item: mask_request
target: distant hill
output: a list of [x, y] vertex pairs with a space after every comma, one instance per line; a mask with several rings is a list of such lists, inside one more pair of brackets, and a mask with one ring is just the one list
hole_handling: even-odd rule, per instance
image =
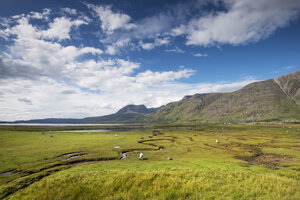
[[144, 105], [128, 105], [124, 107], [119, 110], [116, 114], [133, 113], [143, 114], [147, 114], [152, 113], [158, 110], [161, 107], [157, 108], [148, 108]]
[[96, 117], [90, 117], [81, 119], [59, 118], [36, 119], [30, 120], [26, 120], [16, 121], [12, 123], [45, 123], [72, 124], [70, 123], [79, 124], [96, 124], [115, 123], [124, 122], [130, 120], [134, 121], [135, 120], [142, 117], [146, 114], [148, 114], [156, 111], [160, 108], [148, 108], [144, 105], [127, 105], [114, 114]]
[[143, 120], [149, 122], [193, 122], [240, 122], [259, 121], [282, 120], [300, 120], [300, 71], [299, 71], [276, 78], [264, 81], [252, 83], [235, 92], [223, 93], [217, 93], [197, 94], [190, 96], [186, 96], [180, 101], [170, 103], [156, 112], [146, 116]]

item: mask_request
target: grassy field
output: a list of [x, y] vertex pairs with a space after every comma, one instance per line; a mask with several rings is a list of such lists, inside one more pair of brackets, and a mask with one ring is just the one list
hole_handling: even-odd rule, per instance
[[[280, 125], [264, 123], [260, 124], [230, 125], [217, 126], [209, 125], [168, 127], [155, 133], [151, 130], [130, 131], [124, 132], [80, 133], [48, 132], [52, 130], [56, 130], [65, 128], [36, 127], [0, 127], [0, 199], [300, 199], [300, 124], [284, 124]], [[139, 151], [144, 153], [144, 160], [138, 160]], [[80, 129], [101, 129], [98, 127], [76, 127]], [[123, 152], [127, 152], [127, 158], [119, 160]], [[168, 160], [169, 155], [173, 160]]]

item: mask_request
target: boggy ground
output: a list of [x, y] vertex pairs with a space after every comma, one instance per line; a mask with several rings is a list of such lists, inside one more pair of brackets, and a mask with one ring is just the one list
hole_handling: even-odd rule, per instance
[[[270, 124], [258, 125], [243, 125], [211, 126], [204, 125], [185, 127], [171, 127], [158, 131], [150, 131], [152, 130], [120, 132], [98, 133], [62, 133], [54, 132], [50, 134], [43, 129], [24, 128], [16, 131], [12, 127], [6, 128], [1, 126], [0, 137], [0, 198], [9, 199], [299, 199], [300, 193], [300, 125], [274, 125]], [[144, 153], [144, 160], [138, 160], [139, 151]], [[121, 154], [126, 152], [128, 158], [120, 160]], [[173, 160], [168, 160], [169, 155]]]

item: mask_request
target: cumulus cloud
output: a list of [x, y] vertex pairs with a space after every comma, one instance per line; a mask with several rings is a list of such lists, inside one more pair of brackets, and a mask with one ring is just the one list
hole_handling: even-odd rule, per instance
[[199, 53], [196, 53], [192, 54], [193, 56], [198, 57], [208, 57], [208, 54], [203, 53], [205, 54]]
[[3, 62], [3, 61], [0, 57], [0, 79], [5, 79], [18, 77], [22, 78], [35, 79], [44, 75], [42, 71], [33, 67], [19, 64], [12, 61], [11, 61], [7, 63]]
[[[101, 42], [108, 44], [106, 53], [113, 55], [117, 54], [120, 50], [128, 46], [135, 47], [131, 49], [138, 49], [151, 50], [162, 45], [166, 45], [170, 43], [170, 39], [167, 33], [172, 27], [174, 23], [178, 21], [182, 22], [182, 20], [179, 20], [179, 16], [183, 16], [182, 8], [180, 7], [173, 8], [173, 10], [165, 13], [164, 12], [143, 18], [133, 23], [131, 18], [129, 15], [119, 12], [113, 11], [113, 7], [111, 5], [107, 6], [100, 5], [98, 6], [91, 4], [86, 4], [98, 17], [101, 23], [101, 28], [104, 34], [99, 34], [101, 38]], [[126, 45], [120, 45], [118, 46], [114, 44], [119, 42], [121, 40], [127, 40]]]
[[114, 12], [111, 5], [104, 6], [100, 5], [101, 6], [96, 6], [92, 4], [86, 4], [88, 7], [89, 8], [93, 10], [94, 12], [99, 18], [101, 22], [101, 27], [103, 31], [109, 34], [113, 33], [115, 30], [120, 29], [125, 29], [127, 30], [131, 29], [135, 27], [135, 24], [131, 23], [130, 22], [131, 18], [129, 15], [118, 12]]
[[196, 71], [189, 69], [182, 69], [178, 71], [154, 72], [153, 72], [149, 70], [146, 71], [138, 74], [136, 78], [138, 78], [135, 80], [139, 83], [143, 83], [151, 85], [152, 84], [156, 83], [167, 82], [177, 80], [183, 78], [188, 78]]
[[114, 55], [119, 53], [120, 49], [123, 49], [121, 48], [126, 47], [128, 50], [131, 45], [132, 45], [131, 42], [130, 38], [126, 37], [128, 38], [121, 38], [116, 41], [117, 42], [109, 43], [110, 44], [106, 46], [106, 48], [105, 53], [110, 55]]
[[28, 105], [32, 105], [32, 101], [28, 99], [24, 98], [18, 98], [18, 101], [22, 102]]
[[153, 41], [155, 42], [149, 42], [145, 43], [141, 41], [139, 43], [140, 47], [145, 50], [150, 50], [156, 47], [164, 45], [168, 45], [170, 41], [169, 38], [165, 37], [167, 38], [157, 38]]
[[76, 15], [77, 14], [77, 10], [75, 9], [70, 8], [66, 7], [67, 8], [63, 8], [61, 9], [62, 11], [71, 15]]
[[[96, 6], [89, 4], [89, 8], [97, 9], [98, 13], [102, 13], [102, 28], [105, 32], [110, 34], [117, 29], [126, 29], [125, 32], [118, 33], [109, 39], [113, 40], [121, 35], [130, 35], [131, 39], [139, 41], [139, 46], [145, 50], [150, 50], [160, 46], [153, 42], [145, 42], [144, 39], [149, 40], [164, 35], [168, 35], [171, 37], [186, 37], [186, 45], [215, 46], [225, 44], [240, 45], [261, 40], [267, 38], [278, 29], [287, 26], [293, 20], [299, 16], [300, 4], [299, 0], [289, 0], [285, 1], [279, 0], [266, 0], [262, 1], [242, 0], [218, 0], [216, 1], [194, 1], [184, 4], [180, 3], [161, 12], [132, 23], [129, 15], [116, 12], [114, 13], [111, 6]], [[104, 20], [109, 18], [104, 16], [114, 16], [116, 13], [116, 19]], [[209, 12], [205, 9], [209, 5], [211, 9]], [[196, 13], [198, 14], [192, 15], [189, 13]]]
[[59, 17], [61, 18], [55, 18], [54, 21], [49, 24], [49, 29], [42, 31], [41, 34], [42, 37], [48, 39], [54, 39], [61, 40], [70, 39], [70, 35], [69, 34], [71, 30], [72, 27], [77, 27], [83, 24], [87, 24], [87, 22], [79, 19], [75, 20], [71, 20], [67, 18], [63, 17]]
[[[41, 12], [29, 12], [31, 13], [27, 14], [27, 18], [36, 19], [41, 19], [48, 20], [49, 18], [50, 12], [51, 14], [51, 9], [46, 8]], [[13, 17], [15, 18], [20, 18], [25, 16], [24, 14], [22, 15], [17, 15]]]
[[[56, 18], [52, 21], [49, 22], [49, 29], [41, 29], [32, 25], [27, 17], [22, 17], [16, 21], [17, 24], [11, 27], [5, 29], [7, 40], [11, 40], [12, 44], [8, 46], [8, 52], [4, 53], [0, 62], [0, 68], [2, 72], [1, 77], [7, 78], [12, 76], [29, 78], [33, 78], [41, 76], [47, 76], [61, 78], [75, 67], [74, 63], [78, 57], [88, 54], [95, 55], [103, 54], [102, 50], [92, 47], [76, 47], [71, 45], [67, 46], [62, 45], [59, 41], [70, 38], [71, 26], [80, 26], [84, 22], [76, 19], [74, 20], [68, 19], [64, 17]], [[49, 38], [57, 38], [57, 41], [50, 41]]]
[[198, 45], [207, 46], [221, 44], [229, 44], [236, 45], [258, 41], [267, 37], [277, 29], [288, 25], [290, 21], [294, 19], [299, 15], [300, 5], [300, 1], [296, 0], [288, 0], [284, 1], [280, 0], [266, 0], [262, 1], [242, 0], [223, 0], [222, 2], [225, 6], [225, 10], [210, 13], [191, 20], [187, 25], [181, 26], [173, 30], [174, 35], [187, 34], [187, 45]]
[[167, 52], [180, 53], [182, 54], [186, 52], [178, 47], [174, 47], [173, 49], [166, 49], [165, 51]]
[[67, 95], [71, 94], [75, 94], [78, 93], [74, 90], [68, 89], [70, 90], [64, 90], [60, 93], [63, 94], [69, 94]]

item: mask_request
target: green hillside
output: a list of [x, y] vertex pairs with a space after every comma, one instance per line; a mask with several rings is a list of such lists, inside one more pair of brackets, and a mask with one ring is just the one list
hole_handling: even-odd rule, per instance
[[180, 101], [170, 103], [156, 112], [149, 115], [143, 120], [157, 122], [161, 121], [168, 122], [239, 122], [258, 121], [281, 120], [300, 120], [300, 71], [298, 71], [293, 73], [273, 79], [252, 83], [237, 91], [228, 93], [219, 93], [197, 94], [185, 97]]

